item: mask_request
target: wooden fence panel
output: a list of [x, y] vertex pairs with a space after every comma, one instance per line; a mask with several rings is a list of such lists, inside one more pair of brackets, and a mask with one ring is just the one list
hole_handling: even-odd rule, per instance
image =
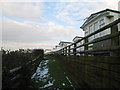
[[57, 56], [58, 59], [61, 60], [65, 67], [68, 72], [73, 79], [77, 83], [81, 85], [81, 83], [84, 89], [84, 87], [99, 88], [120, 88], [120, 61], [119, 59], [120, 57], [110, 57], [90, 56], [92, 57], [86, 56], [87, 57], [83, 56], [71, 56], [67, 57], [63, 56]]

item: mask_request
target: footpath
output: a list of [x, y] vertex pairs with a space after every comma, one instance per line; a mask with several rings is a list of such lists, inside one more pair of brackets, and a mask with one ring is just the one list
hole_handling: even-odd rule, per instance
[[45, 57], [45, 59], [40, 62], [39, 66], [38, 66], [36, 71], [32, 76], [31, 78], [33, 82], [33, 88], [44, 89], [56, 88], [58, 89], [65, 88], [69, 88], [74, 89], [76, 87], [72, 80], [71, 80], [69, 76], [66, 72], [63, 65], [62, 65], [61, 61], [58, 60], [52, 57]]

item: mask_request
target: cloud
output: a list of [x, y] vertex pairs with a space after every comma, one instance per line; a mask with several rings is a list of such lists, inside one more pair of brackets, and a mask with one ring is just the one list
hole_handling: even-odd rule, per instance
[[[49, 34], [53, 35], [56, 40], [59, 39], [60, 40], [64, 39], [65, 41], [65, 39], [69, 41], [71, 41], [71, 39], [77, 35], [82, 36], [83, 36], [83, 31], [81, 30], [77, 30], [75, 27], [71, 26], [65, 26], [59, 25], [53, 22], [49, 22], [48, 24], [49, 30]], [[59, 35], [59, 38], [57, 38], [55, 37], [58, 37]]]
[[42, 18], [42, 14], [43, 4], [41, 3], [35, 4], [35, 5], [31, 2], [27, 3], [23, 2], [25, 3], [22, 3], [18, 2], [20, 3], [14, 2], [6, 2], [2, 3], [2, 13], [5, 15], [13, 17], [25, 19], [34, 20], [41, 20]]
[[[29, 47], [27, 48], [31, 48], [32, 45], [30, 44], [33, 43], [40, 43], [44, 45], [44, 44], [45, 44], [47, 48], [47, 43], [54, 43], [53, 44], [53, 46], [56, 42], [57, 43], [61, 40], [66, 40], [70, 41], [74, 36], [79, 35], [83, 35], [83, 31], [81, 34], [81, 31], [71, 26], [65, 26], [67, 27], [60, 25], [59, 25], [54, 22], [50, 21], [47, 23], [43, 25], [36, 25], [35, 23], [33, 27], [31, 24], [23, 22], [23, 23], [12, 20], [5, 18], [3, 18], [2, 24], [3, 23], [2, 27], [3, 31], [2, 36], [3, 34], [2, 38], [3, 42], [3, 48], [4, 46], [8, 48], [9, 47], [12, 47], [13, 49], [14, 45], [17, 44], [17, 43], [20, 45], [14, 47], [19, 47], [17, 48], [21, 47], [19, 46], [23, 47], [23, 43], [27, 43], [25, 44]], [[15, 44], [12, 44], [12, 46], [11, 45], [10, 43], [15, 43]], [[48, 45], [48, 47], [50, 47], [49, 44]], [[31, 45], [30, 47], [29, 44]], [[44, 46], [42, 47], [45, 48]], [[34, 23], [33, 21], [32, 23]], [[7, 42], [11, 42], [9, 43]]]
[[9, 49], [13, 50], [20, 49], [34, 49], [38, 48], [39, 50], [39, 48], [46, 49], [50, 49], [54, 47], [55, 45], [56, 44], [52, 44], [48, 43], [49, 44], [45, 43], [47, 44], [43, 43], [24, 43], [10, 42], [3, 42], [3, 48], [7, 50]]
[[19, 22], [12, 20], [4, 18], [3, 19], [3, 23], [2, 21], [3, 25], [2, 24], [3, 31], [3, 35], [2, 33], [3, 37], [3, 41], [7, 41], [22, 42], [43, 42], [45, 40], [52, 40], [51, 37], [47, 36], [48, 33], [44, 30], [45, 28], [43, 29], [39, 27], [36, 27], [29, 25], [28, 24]]
[[104, 0], [99, 1], [97, 0], [91, 0], [93, 1], [89, 0], [90, 1], [86, 0], [81, 0], [83, 1], [71, 2], [66, 2], [58, 3], [56, 6], [56, 18], [66, 23], [67, 24], [74, 25], [76, 20], [80, 19], [80, 20], [84, 19], [89, 16], [90, 16], [90, 14], [97, 12], [101, 10], [103, 10], [107, 8], [118, 10], [118, 1], [120, 0], [112, 0], [108, 1]]

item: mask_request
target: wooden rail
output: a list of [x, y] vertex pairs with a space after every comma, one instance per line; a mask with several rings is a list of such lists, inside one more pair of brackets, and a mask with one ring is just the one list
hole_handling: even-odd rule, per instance
[[[69, 56], [70, 55], [84, 54], [84, 56], [88, 56], [88, 54], [92, 54], [94, 52], [104, 52], [106, 51], [110, 53], [110, 56], [116, 56], [120, 55], [119, 52], [120, 54], [119, 49], [120, 51], [120, 30], [118, 30], [118, 25], [120, 25], [120, 18], [111, 23], [101, 28], [85, 37], [84, 37], [78, 41], [74, 43], [72, 43], [72, 44], [62, 48], [62, 49], [59, 50], [55, 52], [52, 53], [56, 54], [60, 54]], [[104, 40], [110, 40], [110, 43], [112, 44], [108, 45], [111, 47], [108, 47], [97, 49], [88, 50], [88, 46], [91, 44], [93, 44], [93, 45], [102, 41], [106, 41]], [[110, 28], [111, 32], [111, 34], [107, 35], [104, 36], [93, 40], [90, 42], [88, 42], [88, 38], [98, 33], [107, 29]], [[84, 41], [84, 43], [80, 45], [76, 45], [81, 42]], [[82, 48], [85, 50], [78, 50], [80, 51], [76, 50], [79, 49]], [[74, 48], [71, 48], [72, 47]]]

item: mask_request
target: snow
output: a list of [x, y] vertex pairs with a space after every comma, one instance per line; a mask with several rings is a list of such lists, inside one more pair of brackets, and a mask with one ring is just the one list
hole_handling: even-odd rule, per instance
[[44, 60], [40, 62], [39, 66], [36, 71], [36, 73], [34, 73], [32, 77], [31, 78], [31, 79], [35, 79], [40, 81], [44, 81], [44, 78], [47, 78], [49, 76], [47, 64], [49, 61], [48, 60]]
[[[73, 87], [72, 83], [68, 77], [67, 75], [66, 78], [72, 87]], [[64, 74], [65, 75], [66, 75], [65, 71]]]
[[15, 68], [11, 70], [10, 69], [10, 73], [12, 73], [16, 71], [21, 69], [23, 67], [20, 66]]
[[68, 77], [66, 76], [67, 81], [68, 80], [72, 87], [73, 87], [72, 83]]
[[[39, 84], [39, 82], [41, 83], [42, 81], [44, 84], [40, 84], [40, 86], [38, 86], [39, 89], [45, 89], [45, 88], [48, 88], [54, 85], [55, 79], [50, 75], [50, 73], [49, 73], [48, 63], [49, 63], [49, 60], [44, 60], [40, 62], [39, 66], [37, 68], [36, 72], [32, 75], [31, 79], [35, 81], [35, 83]], [[72, 88], [73, 87], [72, 83], [69, 78], [66, 76], [66, 73], [64, 72], [65, 77], [70, 84]], [[66, 86], [66, 84], [63, 82], [61, 83], [63, 86]], [[59, 90], [59, 88], [57, 88]], [[57, 79], [56, 82], [57, 82]], [[41, 86], [41, 85], [43, 85]], [[54, 60], [53, 60], [54, 61]]]
[[65, 86], [65, 83], [62, 83], [63, 86]]
[[45, 86], [38, 88], [41, 89], [46, 88], [52, 86], [55, 81], [54, 79], [52, 82], [48, 81], [48, 84], [44, 85]]
[[36, 75], [36, 73], [34, 73], [31, 78], [32, 80]]
[[56, 60], [53, 60], [54, 63]]
[[31, 60], [34, 62], [36, 59]]
[[55, 81], [53, 78], [54, 77], [51, 77], [49, 73], [49, 69], [47, 64], [49, 63], [49, 60], [44, 60], [40, 62], [39, 67], [38, 66], [36, 72], [32, 75], [31, 79], [35, 80], [36, 83], [42, 82], [40, 81], [47, 83], [45, 84], [41, 87], [41, 86], [38, 88], [42, 89], [52, 86]]

